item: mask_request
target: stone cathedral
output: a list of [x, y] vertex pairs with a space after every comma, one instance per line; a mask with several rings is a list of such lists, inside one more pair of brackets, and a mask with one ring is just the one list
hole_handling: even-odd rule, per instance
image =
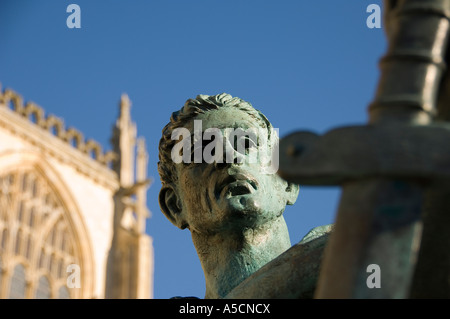
[[144, 139], [138, 138], [136, 126], [130, 117], [130, 101], [125, 93], [121, 98], [119, 106], [119, 116], [113, 128], [111, 142], [114, 148], [106, 153], [96, 141], [84, 138], [81, 132], [73, 128], [65, 128], [63, 120], [53, 115], [46, 115], [41, 107], [32, 102], [24, 103], [20, 95], [11, 90], [0, 90], [0, 298], [153, 298], [153, 249], [151, 237], [146, 234], [146, 221], [149, 216], [146, 194], [149, 186], [147, 175], [148, 156]]

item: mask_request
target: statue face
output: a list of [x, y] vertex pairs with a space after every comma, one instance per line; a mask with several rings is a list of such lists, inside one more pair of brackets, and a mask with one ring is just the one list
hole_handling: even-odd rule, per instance
[[[240, 230], [257, 226], [262, 224], [281, 215], [285, 208], [290, 189], [287, 182], [283, 180], [275, 173], [267, 174], [265, 170], [267, 165], [259, 161], [249, 160], [250, 152], [246, 152], [251, 148], [261, 152], [273, 150], [262, 144], [267, 140], [267, 129], [261, 129], [255, 119], [245, 112], [234, 108], [219, 108], [221, 109], [206, 112], [197, 116], [194, 120], [201, 120], [203, 131], [210, 128], [217, 129], [222, 133], [224, 145], [228, 145], [234, 158], [240, 157], [242, 163], [228, 163], [230, 158], [224, 158], [223, 163], [183, 163], [177, 164], [178, 179], [177, 188], [177, 194], [182, 205], [182, 214], [191, 231], [203, 233], [212, 233], [225, 230]], [[253, 128], [266, 135], [263, 138], [259, 136], [246, 138], [244, 151], [238, 147], [234, 136], [226, 135], [230, 130], [239, 128], [245, 130]], [[185, 127], [190, 131], [194, 133], [194, 122]], [[296, 199], [298, 189], [294, 190]]]

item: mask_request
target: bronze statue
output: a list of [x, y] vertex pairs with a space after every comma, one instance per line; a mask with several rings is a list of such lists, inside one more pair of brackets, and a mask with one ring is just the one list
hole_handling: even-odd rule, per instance
[[[214, 96], [200, 95], [195, 99], [189, 99], [179, 111], [173, 113], [170, 122], [164, 127], [159, 146], [159, 158], [158, 169], [162, 183], [159, 198], [161, 210], [172, 223], [181, 229], [189, 228], [206, 278], [206, 298], [223, 298], [241, 282], [291, 247], [288, 231], [283, 215], [286, 205], [291, 205], [296, 201], [299, 190], [298, 185], [286, 182], [273, 171], [267, 170], [268, 163], [250, 160], [251, 150], [264, 155], [271, 154], [278, 142], [278, 137], [273, 127], [264, 115], [242, 99], [225, 94], [219, 94]], [[212, 155], [216, 161], [194, 160], [193, 155], [200, 145], [202, 149], [198, 154], [205, 154], [205, 140], [201, 134], [215, 129], [216, 137], [213, 144], [216, 148]], [[182, 140], [176, 131], [183, 128], [189, 130], [191, 137], [183, 136]], [[247, 132], [252, 129], [260, 134], [232, 135], [238, 129]], [[195, 132], [195, 120], [201, 120], [201, 132]], [[191, 154], [185, 149], [186, 145], [190, 146]], [[173, 151], [180, 149], [180, 154]]]

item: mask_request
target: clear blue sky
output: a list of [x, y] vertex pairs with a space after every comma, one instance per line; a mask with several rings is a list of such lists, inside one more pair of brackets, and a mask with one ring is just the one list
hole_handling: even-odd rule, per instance
[[[318, 1], [284, 0], [227, 0], [136, 0], [130, 1], [66, 0], [0, 0], [0, 83], [41, 106], [49, 113], [64, 118], [66, 126], [76, 127], [87, 137], [98, 141], [109, 151], [112, 127], [118, 114], [118, 102], [122, 93], [127, 92], [132, 102], [132, 116], [137, 125], [139, 136], [145, 137], [149, 152], [149, 175], [155, 180], [148, 192], [148, 203], [152, 216], [148, 223], [148, 233], [153, 237], [155, 253], [154, 298], [168, 298], [179, 295], [203, 297], [205, 291], [203, 274], [188, 230], [181, 231], [167, 221], [160, 211], [157, 198], [161, 183], [157, 172], [158, 144], [163, 126], [168, 122], [171, 113], [181, 107], [187, 99], [200, 94], [216, 94], [224, 92], [247, 100], [264, 113], [283, 136], [295, 130], [308, 130], [321, 133], [340, 126], [367, 123], [367, 106], [373, 98], [379, 76], [378, 61], [387, 49], [383, 29], [369, 29], [366, 24], [368, 4], [381, 4], [381, 0], [326, 0]], [[297, 203], [285, 212], [292, 243], [296, 243], [312, 227], [333, 222], [340, 193], [339, 188], [301, 187]], [[66, 8], [73, 2], [81, 7], [81, 29], [68, 29]]]

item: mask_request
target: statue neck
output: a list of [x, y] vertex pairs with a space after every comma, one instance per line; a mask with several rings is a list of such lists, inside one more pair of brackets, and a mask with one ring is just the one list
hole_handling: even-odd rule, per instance
[[195, 246], [204, 272], [206, 284], [206, 291], [205, 298], [223, 298], [234, 288], [253, 273], [272, 260], [291, 247], [288, 231], [284, 219], [281, 215], [280, 217], [261, 226], [256, 228], [246, 229], [239, 232], [224, 232], [213, 234], [201, 234], [194, 231], [192, 233], [193, 242]]

